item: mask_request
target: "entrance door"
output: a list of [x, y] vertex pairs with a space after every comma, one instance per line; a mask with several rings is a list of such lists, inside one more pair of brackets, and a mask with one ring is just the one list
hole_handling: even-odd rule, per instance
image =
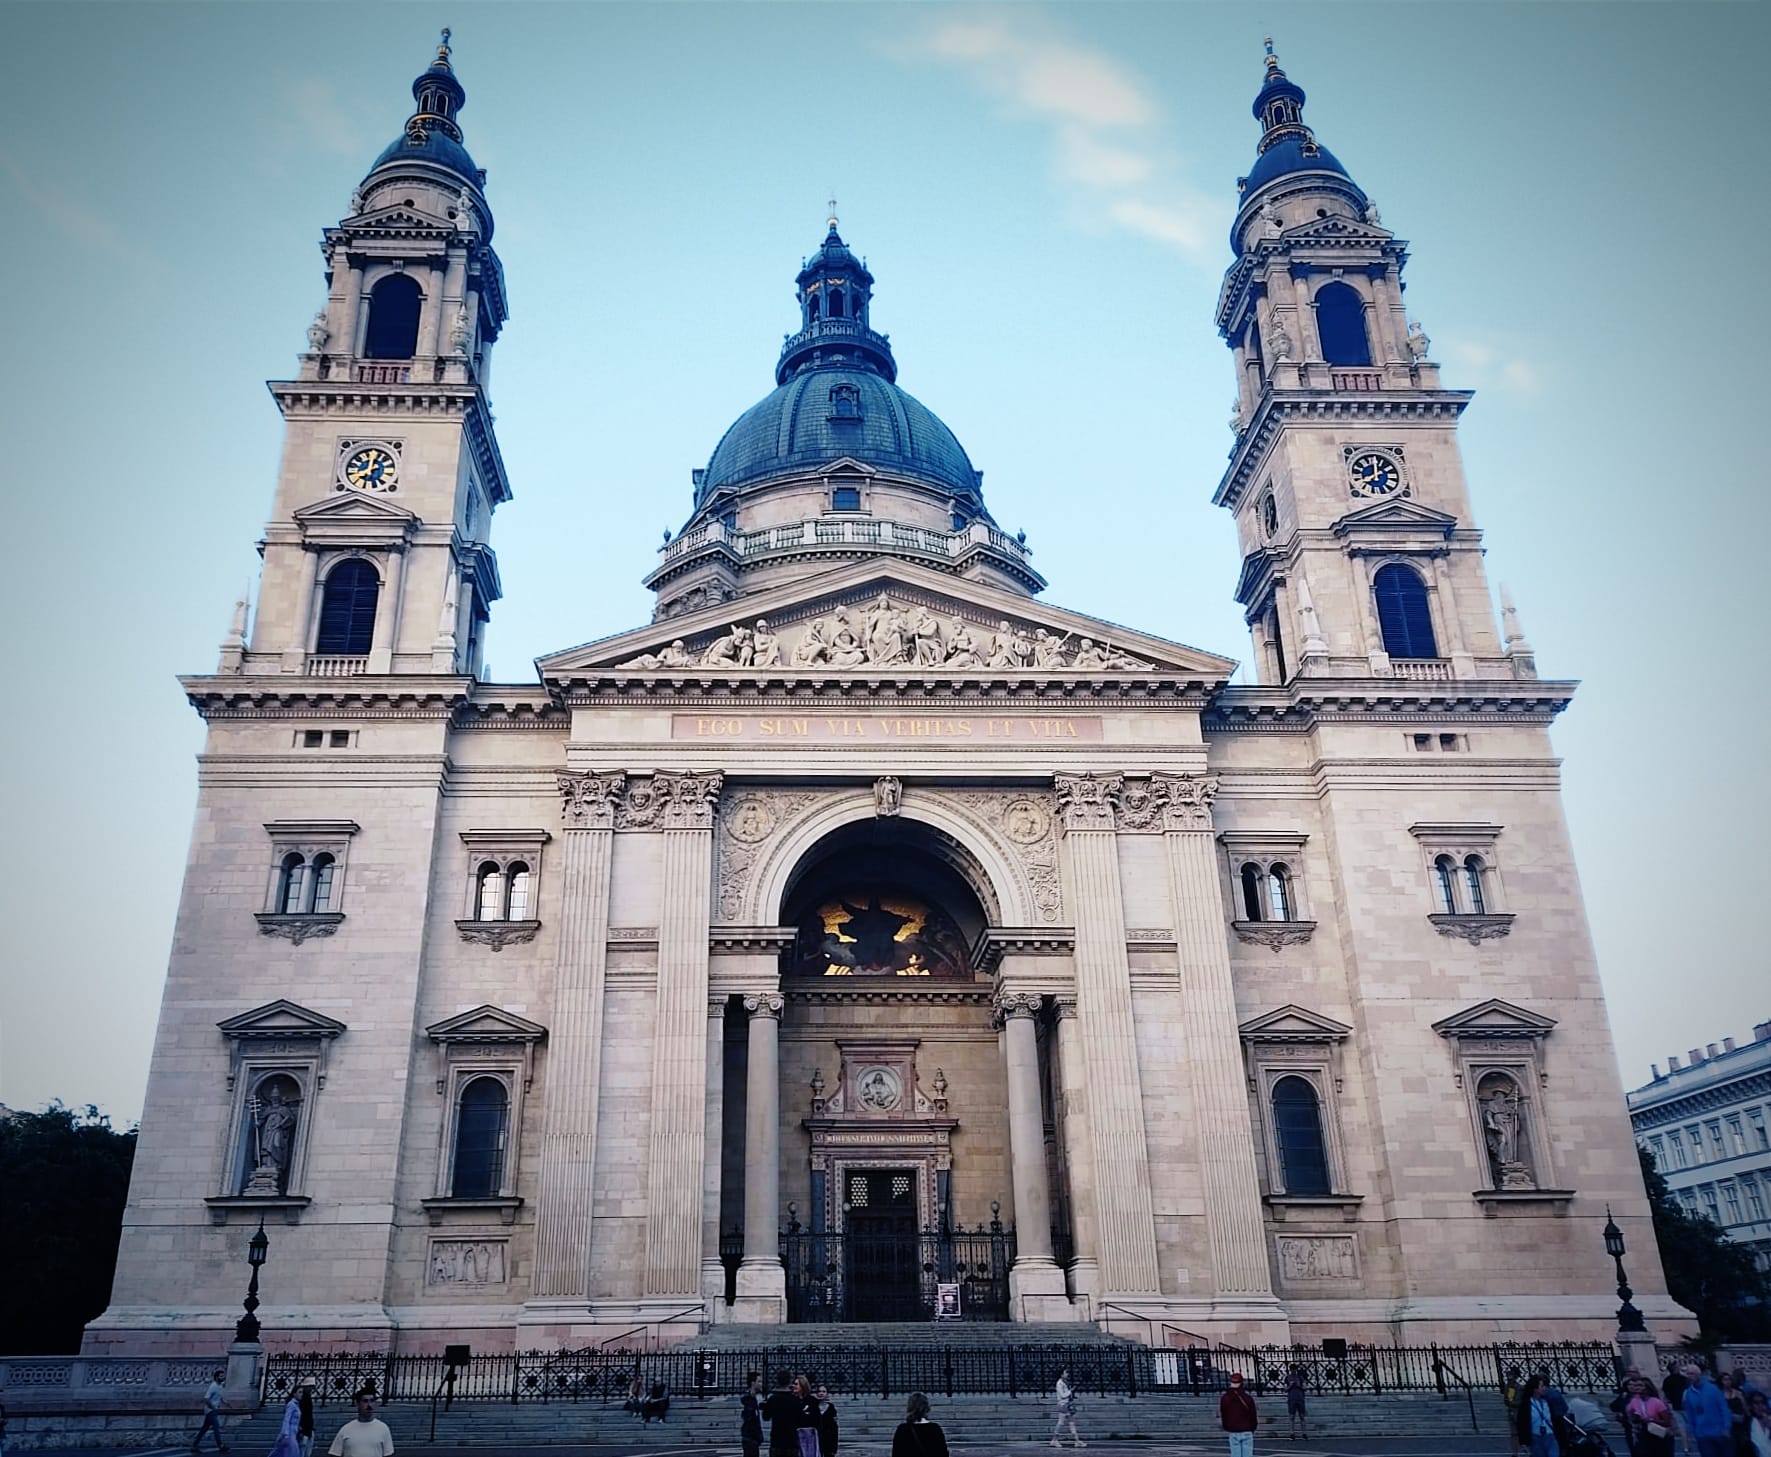
[[924, 1318], [918, 1250], [916, 1174], [906, 1170], [849, 1170], [844, 1177], [848, 1319], [859, 1321], [912, 1321]]

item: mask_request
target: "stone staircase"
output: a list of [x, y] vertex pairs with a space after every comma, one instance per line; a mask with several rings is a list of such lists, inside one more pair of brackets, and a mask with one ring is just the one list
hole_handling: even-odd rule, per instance
[[1139, 1344], [1107, 1333], [1091, 1323], [1017, 1323], [950, 1321], [946, 1322], [793, 1324], [771, 1325], [717, 1325], [682, 1342], [677, 1349], [728, 1351], [800, 1350], [834, 1346], [860, 1347], [871, 1346], [930, 1349], [990, 1349], [1027, 1346], [1122, 1346]]

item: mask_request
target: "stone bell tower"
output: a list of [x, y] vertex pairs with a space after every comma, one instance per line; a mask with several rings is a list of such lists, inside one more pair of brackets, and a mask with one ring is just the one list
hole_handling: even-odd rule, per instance
[[1426, 680], [1536, 676], [1509, 606], [1505, 644], [1497, 634], [1455, 431], [1472, 393], [1443, 388], [1423, 329], [1406, 317], [1403, 299], [1406, 244], [1382, 226], [1377, 208], [1303, 121], [1304, 91], [1284, 73], [1268, 41], [1264, 83], [1252, 108], [1263, 129], [1256, 164], [1239, 183], [1240, 203], [1230, 236], [1235, 260], [1222, 286], [1217, 322], [1235, 360], [1238, 388], [1231, 423], [1237, 439], [1213, 501], [1235, 513], [1244, 560], [1236, 594], [1251, 628], [1260, 682], [1276, 686], [1300, 676], [1387, 676]]
[[347, 217], [323, 233], [328, 295], [309, 326], [297, 378], [269, 384], [287, 425], [280, 477], [261, 551], [264, 561], [257, 617], [248, 639], [242, 603], [222, 651], [222, 673], [331, 675], [479, 674], [488, 607], [501, 595], [495, 557], [488, 543], [491, 513], [511, 495], [493, 429], [487, 392], [492, 348], [507, 314], [502, 267], [491, 245], [494, 222], [483, 192], [485, 176], [464, 148], [458, 118], [466, 93], [453, 72], [446, 29], [432, 63], [412, 84], [415, 106], [401, 136], [382, 152], [352, 196]]

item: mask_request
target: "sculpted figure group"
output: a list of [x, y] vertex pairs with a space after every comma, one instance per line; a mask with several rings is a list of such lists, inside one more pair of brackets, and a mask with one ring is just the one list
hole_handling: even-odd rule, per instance
[[[924, 605], [899, 606], [884, 594], [864, 608], [837, 607], [829, 616], [812, 619], [786, 657], [794, 666], [839, 668], [890, 667], [1119, 670], [1148, 671], [1154, 665], [1092, 638], [1057, 637], [1042, 628], [1031, 631], [1003, 619], [994, 632], [977, 632], [957, 615], [943, 620]], [[766, 668], [782, 665], [785, 651], [780, 636], [760, 617], [753, 625], [735, 624], [696, 655], [679, 639], [657, 652], [643, 654], [617, 665], [623, 668]]]

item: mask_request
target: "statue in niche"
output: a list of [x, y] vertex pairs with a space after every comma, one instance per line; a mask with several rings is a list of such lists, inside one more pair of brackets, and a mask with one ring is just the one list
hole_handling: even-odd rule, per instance
[[292, 1080], [277, 1075], [262, 1082], [252, 1101], [251, 1113], [253, 1134], [252, 1169], [244, 1192], [249, 1195], [278, 1196], [287, 1192], [290, 1165], [299, 1115], [300, 1099]]
[[880, 817], [891, 817], [899, 814], [902, 803], [902, 783], [896, 776], [886, 775], [877, 780], [875, 784], [876, 815]]
[[1492, 1075], [1483, 1079], [1478, 1095], [1481, 1124], [1491, 1169], [1492, 1187], [1503, 1190], [1532, 1189], [1536, 1187], [1535, 1177], [1525, 1154], [1523, 1100], [1515, 1083], [1503, 1075]]
[[1427, 359], [1430, 348], [1430, 340], [1418, 320], [1409, 320], [1407, 330], [1406, 343], [1412, 357], [1417, 362]]
[[457, 196], [454, 222], [457, 230], [464, 232], [470, 230], [474, 218], [473, 202], [469, 189], [464, 185]]

